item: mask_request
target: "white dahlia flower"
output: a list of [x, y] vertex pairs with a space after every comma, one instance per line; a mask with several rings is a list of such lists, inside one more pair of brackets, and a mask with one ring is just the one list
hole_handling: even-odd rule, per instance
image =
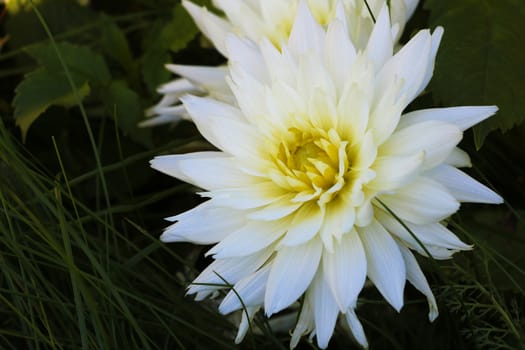
[[[229, 57], [225, 39], [229, 32], [257, 42], [265, 37], [277, 47], [288, 40], [300, 0], [213, 0], [214, 6], [223, 11], [227, 18], [220, 17], [210, 12], [204, 7], [200, 7], [187, 0], [183, 0], [183, 4], [199, 28], [225, 57]], [[165, 66], [172, 72], [182, 77], [159, 87], [158, 92], [164, 96], [159, 103], [148, 110], [145, 114], [150, 118], [141, 123], [141, 126], [151, 126], [178, 121], [182, 118], [190, 118], [178, 99], [185, 93], [193, 93], [210, 94], [213, 98], [228, 99], [231, 93], [225, 81], [225, 70], [221, 67], [206, 67], [174, 65]], [[335, 17], [346, 20], [348, 33], [356, 50], [364, 49], [372, 31], [375, 17], [387, 0], [346, 0], [303, 0], [308, 2], [310, 10], [317, 21], [324, 26]], [[391, 0], [389, 4], [392, 26], [391, 30], [396, 43], [405, 25], [417, 5], [419, 0]], [[342, 6], [336, 6], [340, 1]]]
[[[247, 329], [247, 322], [261, 307], [269, 317], [304, 297], [303, 307], [292, 337], [292, 348], [306, 332], [316, 337], [319, 347], [326, 348], [339, 315], [343, 315], [358, 342], [367, 347], [363, 329], [355, 313], [356, 303], [367, 276], [392, 307], [399, 311], [403, 305], [403, 293], [406, 279], [427, 297], [430, 308], [429, 317], [432, 321], [438, 313], [434, 297], [412, 251], [425, 255], [427, 250], [435, 259], [449, 259], [454, 252], [471, 249], [440, 222], [457, 211], [461, 202], [501, 203], [502, 198], [455, 167], [469, 166], [469, 155], [457, 148], [464, 130], [495, 113], [495, 106], [441, 108], [421, 110], [401, 115], [405, 108], [427, 84], [432, 74], [435, 56], [443, 30], [421, 31], [397, 52], [393, 53], [394, 39], [386, 6], [379, 14], [367, 46], [358, 51], [349, 36], [345, 17], [336, 18], [325, 26], [319, 25], [307, 5], [300, 3], [288, 40], [278, 49], [266, 38], [258, 43], [229, 34], [225, 46], [229, 59], [227, 80], [235, 101], [228, 103], [207, 97], [183, 96], [183, 102], [200, 132], [218, 151], [161, 156], [150, 161], [153, 168], [204, 189], [200, 194], [210, 199], [193, 209], [168, 219], [174, 223], [166, 229], [161, 238], [165, 242], [187, 241], [199, 244], [216, 244], [206, 253], [216, 259], [195, 280], [188, 292], [200, 300], [215, 293], [225, 281], [233, 287], [220, 304], [219, 311], [226, 314], [246, 306], [237, 341], [241, 340]], [[398, 218], [416, 235], [425, 248], [403, 227]], [[383, 204], [398, 217], [392, 216]]]

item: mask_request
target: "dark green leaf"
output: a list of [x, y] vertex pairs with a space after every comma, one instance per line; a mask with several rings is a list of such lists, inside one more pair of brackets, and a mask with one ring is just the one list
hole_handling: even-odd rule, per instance
[[122, 81], [113, 81], [104, 91], [103, 98], [105, 107], [109, 115], [115, 119], [115, 122], [122, 131], [136, 141], [143, 144], [147, 144], [149, 142], [150, 130], [137, 127], [138, 121], [142, 118], [143, 112], [139, 102], [140, 97]]
[[438, 54], [434, 76], [432, 82], [432, 91], [439, 101], [447, 105], [498, 105], [500, 112], [474, 128], [476, 148], [482, 147], [485, 137], [492, 131], [498, 129], [504, 132], [523, 121], [525, 117], [525, 100], [522, 95], [525, 88], [525, 70], [523, 66], [525, 59], [525, 50], [523, 46], [525, 39], [525, 10], [520, 0], [500, 0], [496, 1], [486, 0], [429, 0], [424, 4], [431, 10], [430, 19], [431, 26], [441, 25], [446, 29]]
[[101, 45], [105, 54], [113, 59], [121, 65], [125, 70], [130, 70], [133, 64], [133, 58], [126, 38], [121, 28], [117, 26], [111, 18], [105, 15], [102, 15], [103, 23], [101, 29]]
[[40, 69], [27, 75], [25, 79], [18, 85], [13, 103], [14, 109], [14, 117], [18, 125], [21, 129], [24, 140], [30, 126], [46, 109], [52, 105], [71, 107], [80, 101], [90, 93], [90, 89], [89, 84], [85, 81], [77, 80], [75, 84], [77, 89], [73, 91], [64, 73], [57, 72], [51, 72], [45, 69]]
[[[71, 73], [80, 76], [93, 83], [100, 84], [104, 84], [110, 81], [111, 75], [105, 61], [101, 55], [92, 51], [91, 49], [83, 46], [74, 45], [66, 42], [56, 44], [57, 48], [65, 62]], [[64, 68], [58, 57], [55, 47], [51, 43], [30, 48], [27, 51], [37, 62], [51, 72], [63, 72]]]
[[159, 85], [169, 80], [171, 73], [164, 67], [166, 63], [170, 62], [170, 55], [165, 51], [161, 51], [151, 50], [145, 54], [143, 58], [142, 73], [144, 81], [151, 92], [155, 91]]
[[176, 52], [186, 47], [189, 42], [198, 34], [198, 29], [189, 15], [183, 7], [179, 4], [174, 9], [172, 19], [163, 29], [161, 33], [161, 40], [166, 43], [168, 48], [173, 52]]

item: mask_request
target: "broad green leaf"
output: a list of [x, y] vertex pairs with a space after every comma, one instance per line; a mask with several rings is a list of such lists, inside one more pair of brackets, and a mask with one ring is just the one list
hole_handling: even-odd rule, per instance
[[130, 70], [133, 65], [133, 59], [131, 51], [127, 41], [126, 37], [120, 27], [116, 25], [114, 21], [109, 17], [103, 14], [101, 16], [103, 22], [100, 30], [101, 36], [101, 46], [105, 54], [113, 59], [121, 65], [125, 70]]
[[143, 43], [144, 49], [142, 72], [143, 78], [150, 91], [154, 91], [162, 83], [166, 82], [170, 78], [171, 74], [163, 66], [171, 61], [169, 51], [175, 53], [185, 48], [190, 41], [198, 34], [198, 30], [190, 16], [179, 3], [173, 10], [171, 18], [167, 21], [162, 21], [158, 20], [152, 24], [149, 34], [145, 36]]
[[[84, 46], [79, 46], [65, 42], [57, 43], [57, 48], [65, 63], [73, 75], [80, 76], [93, 83], [100, 84], [105, 84], [110, 81], [111, 75], [104, 59], [100, 54], [96, 53], [89, 48]], [[56, 49], [51, 43], [27, 49], [28, 54], [32, 56], [37, 62], [51, 72], [63, 72], [64, 68], [58, 57]]]
[[84, 98], [90, 94], [90, 87], [88, 83], [80, 80], [76, 82], [77, 91], [73, 91], [64, 73], [51, 72], [45, 69], [39, 69], [27, 75], [23, 81], [18, 85], [15, 91], [15, 97], [13, 101], [14, 111], [14, 117], [21, 130], [24, 141], [30, 126], [48, 107], [55, 105], [67, 107], [73, 106]]
[[172, 52], [177, 52], [186, 47], [189, 42], [198, 34], [198, 29], [189, 15], [183, 7], [179, 4], [174, 8], [171, 21], [166, 24], [161, 33], [161, 39]]
[[424, 5], [430, 10], [430, 23], [432, 27], [440, 25], [446, 30], [438, 53], [431, 89], [438, 100], [446, 105], [497, 105], [500, 109], [498, 113], [474, 128], [475, 147], [480, 148], [488, 134], [492, 131], [498, 129], [504, 132], [525, 120], [525, 99], [523, 93], [525, 86], [525, 70], [523, 66], [525, 59], [525, 20], [525, 8], [520, 0], [427, 0]]
[[114, 118], [116, 123], [121, 130], [135, 141], [144, 144], [148, 144], [150, 134], [150, 130], [142, 128], [138, 128], [137, 124], [142, 117], [142, 109], [139, 102], [140, 99], [136, 92], [132, 90], [122, 81], [114, 81], [104, 90], [103, 97], [104, 104], [108, 114]]

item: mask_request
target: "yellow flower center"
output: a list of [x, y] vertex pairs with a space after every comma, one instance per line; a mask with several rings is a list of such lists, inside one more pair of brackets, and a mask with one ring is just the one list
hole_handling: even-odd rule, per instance
[[326, 131], [315, 128], [306, 131], [295, 128], [290, 128], [281, 142], [277, 153], [273, 158], [278, 172], [273, 177], [277, 184], [297, 194], [296, 201], [318, 200], [320, 204], [330, 202], [339, 191], [345, 183], [345, 177], [351, 165], [346, 150], [348, 142], [341, 140], [337, 132], [333, 129]]

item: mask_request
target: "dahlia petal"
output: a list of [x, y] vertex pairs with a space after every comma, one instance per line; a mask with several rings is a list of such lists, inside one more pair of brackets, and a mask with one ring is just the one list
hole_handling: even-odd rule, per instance
[[208, 12], [206, 8], [197, 6], [191, 2], [186, 0], [183, 0], [182, 3], [195, 22], [197, 26], [212, 42], [219, 52], [226, 56], [227, 52], [224, 43], [225, 37], [228, 32], [231, 31], [231, 27], [228, 22], [213, 14]]
[[333, 242], [333, 238], [341, 239], [344, 234], [349, 232], [354, 224], [356, 215], [355, 210], [352, 206], [348, 206], [343, 200], [337, 200], [327, 206], [323, 225], [320, 231], [320, 235], [325, 248], [330, 252], [334, 252]]
[[229, 33], [226, 38], [226, 47], [229, 53], [230, 58], [230, 62], [237, 62], [258, 80], [262, 82], [268, 82], [268, 74], [266, 70], [263, 58], [256, 44], [252, 41], [237, 36]]
[[373, 189], [376, 191], [390, 191], [400, 187], [406, 184], [416, 176], [424, 158], [424, 154], [422, 151], [421, 153], [407, 156], [378, 157], [374, 163], [373, 168], [376, 173], [376, 177], [371, 182], [367, 184], [367, 188]]
[[416, 259], [409, 249], [405, 247], [401, 244], [398, 244], [399, 247], [406, 265], [407, 279], [413, 286], [426, 296], [429, 306], [429, 312], [428, 317], [431, 322], [435, 320], [439, 314], [437, 305], [436, 300], [430, 288], [426, 278], [423, 273]]
[[396, 242], [378, 221], [374, 220], [368, 226], [357, 228], [366, 253], [367, 263], [367, 273], [369, 277], [376, 286], [385, 299], [399, 312], [403, 305], [403, 293], [406, 277], [406, 270], [403, 258]]
[[423, 169], [429, 169], [445, 161], [452, 151], [462, 138], [462, 134], [458, 127], [451, 124], [438, 121], [428, 121], [415, 124], [403, 129], [399, 129], [384, 143], [380, 147], [380, 155], [409, 155], [416, 154], [422, 151], [426, 152], [423, 165]]
[[350, 73], [350, 68], [356, 56], [356, 51], [350, 40], [348, 40], [348, 35], [344, 24], [339, 21], [334, 21], [329, 24], [327, 32], [325, 45], [326, 45], [324, 58], [326, 66], [331, 75], [332, 80], [334, 81], [338, 91], [343, 91], [345, 84], [345, 82]]
[[194, 66], [188, 65], [167, 64], [166, 68], [172, 72], [179, 75], [188, 80], [193, 84], [207, 91], [219, 91], [225, 93], [231, 93], [226, 82], [226, 77], [227, 71], [225, 67]]
[[364, 249], [358, 234], [355, 230], [353, 230], [342, 237], [332, 253], [324, 249], [322, 260], [323, 271], [326, 281], [329, 286], [336, 301], [340, 311], [345, 312], [357, 298], [364, 285], [366, 279], [367, 265]]
[[289, 198], [289, 194], [284, 191], [271, 182], [260, 182], [262, 183], [248, 184], [243, 187], [221, 189], [209, 192], [200, 193], [202, 196], [212, 198], [217, 206], [229, 207], [235, 209], [251, 209], [265, 206], [274, 202], [278, 202], [282, 197]]
[[187, 294], [193, 294], [201, 292], [205, 292], [210, 293], [216, 290], [226, 288], [225, 280], [228, 284], [233, 285], [246, 276], [251, 274], [262, 266], [266, 262], [273, 252], [273, 249], [267, 249], [248, 256], [239, 258], [239, 257], [215, 260], [205, 269], [204, 269], [188, 288]]
[[464, 151], [457, 147], [452, 150], [452, 151], [449, 155], [444, 162], [445, 163], [452, 166], [457, 167], [471, 167], [472, 165], [469, 155]]
[[314, 317], [312, 308], [310, 304], [310, 298], [305, 298], [300, 311], [299, 318], [295, 327], [292, 333], [292, 336], [290, 342], [290, 349], [293, 350], [298, 344], [302, 335], [310, 332], [315, 329]]
[[274, 222], [267, 222], [251, 221], [238, 230], [233, 232], [208, 251], [205, 255], [213, 255], [215, 259], [220, 259], [238, 257], [250, 255], [266, 248], [282, 236], [289, 224], [289, 220], [284, 219]]
[[232, 232], [237, 230], [246, 224], [244, 216], [233, 212], [228, 208], [221, 208], [214, 206], [209, 200], [192, 209], [176, 216], [167, 219], [178, 222], [169, 226], [163, 233], [160, 238], [164, 242], [175, 242], [186, 241], [198, 244], [213, 244], [222, 240]]
[[334, 299], [330, 289], [323, 277], [323, 274], [318, 272], [315, 277], [308, 293], [308, 297], [311, 299], [311, 304], [313, 305], [313, 309], [317, 342], [318, 346], [323, 349], [327, 347], [334, 330], [339, 311], [338, 307]]
[[149, 118], [139, 123], [138, 124], [139, 127], [151, 127], [159, 125], [167, 124], [172, 123], [176, 123], [184, 119], [188, 119], [188, 115], [186, 113], [183, 113], [179, 114], [160, 115], [150, 118]]
[[[450, 257], [451, 253], [449, 253], [445, 256], [434, 256], [432, 251], [436, 248], [443, 248], [442, 253], [449, 250], [453, 252], [460, 250], [470, 250], [472, 246], [465, 244], [453, 233], [441, 224], [435, 222], [423, 225], [418, 225], [407, 222], [403, 222], [410, 230], [435, 258], [446, 258]], [[410, 247], [418, 251], [423, 255], [427, 255], [424, 250], [417, 241], [401, 224], [398, 220], [382, 210], [376, 210], [376, 217], [385, 228], [404, 242]]]
[[[209, 141], [217, 147], [227, 153], [241, 157], [254, 158], [260, 158], [258, 150], [259, 145], [263, 144], [259, 133], [247, 123], [236, 120], [234, 113], [235, 108], [231, 108], [232, 118], [221, 117], [223, 111], [228, 114], [228, 111], [218, 109], [214, 114], [209, 114], [209, 106], [201, 101], [210, 99], [200, 98], [188, 95], [181, 99], [202, 135]], [[215, 106], [219, 106], [218, 102]]]
[[363, 138], [369, 121], [370, 106], [359, 84], [355, 83], [353, 84], [346, 84], [346, 85], [338, 102], [337, 109], [340, 116], [339, 121], [339, 126], [342, 131], [342, 136], [357, 142]]
[[400, 129], [407, 127], [414, 124], [426, 121], [435, 120], [446, 122], [456, 125], [462, 132], [495, 114], [498, 110], [498, 106], [460, 106], [462, 107], [435, 108], [419, 110], [405, 114], [401, 120], [398, 127]]
[[318, 268], [322, 251], [322, 245], [320, 240], [313, 239], [308, 242], [299, 246], [281, 248], [277, 253], [272, 263], [272, 268], [268, 279], [265, 297], [265, 313], [269, 316], [287, 307], [299, 298], [310, 284]]
[[243, 340], [247, 333], [248, 332], [250, 323], [254, 316], [258, 311], [261, 307], [259, 304], [258, 306], [246, 307], [246, 310], [243, 310], [241, 318], [241, 321], [238, 328], [238, 332], [235, 339], [235, 344], [240, 344]]
[[208, 151], [209, 152], [198, 152], [194, 153], [159, 156], [150, 161], [151, 167], [166, 174], [177, 178], [201, 188], [208, 190], [221, 189], [225, 187], [231, 187], [238, 186], [239, 183], [247, 184], [254, 183], [254, 178], [238, 170], [235, 166], [234, 159], [225, 155], [224, 153]]
[[[160, 85], [157, 90], [158, 93], [165, 94], [164, 98], [169, 97], [175, 99], [164, 105], [170, 105], [174, 102], [181, 96], [188, 93], [193, 93], [202, 92], [202, 90], [196, 86], [186, 79], [180, 78], [167, 83]], [[162, 105], [162, 102], [158, 103]]]
[[431, 63], [430, 52], [431, 54], [431, 36], [429, 30], [421, 30], [391, 58], [386, 62], [378, 74], [377, 79], [377, 89], [379, 97], [382, 91], [387, 91], [389, 85], [401, 79], [403, 83], [401, 93], [405, 95], [406, 104], [412, 101], [419, 93], [422, 88], [428, 67]]
[[433, 74], [436, 56], [439, 45], [444, 32], [443, 27], [437, 26], [431, 36], [431, 44], [430, 51], [428, 57], [428, 63], [426, 71], [424, 75], [424, 78], [420, 85], [420, 86], [415, 95], [416, 96], [420, 94], [428, 84]]
[[280, 245], [287, 246], [294, 246], [302, 244], [313, 238], [319, 231], [323, 223], [325, 215], [325, 210], [321, 208], [314, 202], [305, 204], [295, 213], [287, 233], [280, 242]]
[[323, 29], [313, 16], [308, 7], [308, 4], [304, 1], [300, 1], [298, 5], [296, 16], [288, 41], [288, 47], [298, 56], [309, 51], [316, 52], [322, 52], [324, 44], [324, 40], [325, 34]]
[[353, 335], [355, 339], [362, 347], [366, 349], [368, 348], [368, 344], [364, 330], [353, 308], [350, 308], [345, 314], [346, 320]]
[[383, 194], [379, 196], [382, 202], [400, 218], [416, 224], [424, 224], [441, 221], [456, 212], [459, 208], [459, 202], [450, 194], [446, 188], [437, 182], [428, 178], [420, 177], [409, 184], [397, 190], [395, 194]]
[[391, 27], [388, 7], [384, 4], [376, 20], [376, 21], [366, 48], [366, 54], [373, 62], [378, 71], [393, 54], [393, 43], [391, 31]]
[[255, 220], [270, 221], [280, 219], [289, 215], [296, 211], [303, 203], [291, 202], [291, 196], [284, 196], [283, 198], [268, 205], [262, 208], [260, 208], [249, 214], [248, 217]]
[[243, 278], [233, 286], [233, 289], [228, 293], [219, 306], [219, 311], [223, 314], [228, 314], [232, 312], [243, 308], [243, 306], [248, 307], [259, 306], [263, 304], [264, 300], [264, 295], [266, 284], [269, 274], [271, 265], [266, 265], [255, 273]]
[[425, 174], [426, 175], [444, 185], [449, 191], [458, 201], [463, 202], [487, 203], [494, 204], [499, 204], [503, 203], [503, 198], [487, 187], [472, 178], [460, 170], [450, 165], [443, 164], [436, 167]]

